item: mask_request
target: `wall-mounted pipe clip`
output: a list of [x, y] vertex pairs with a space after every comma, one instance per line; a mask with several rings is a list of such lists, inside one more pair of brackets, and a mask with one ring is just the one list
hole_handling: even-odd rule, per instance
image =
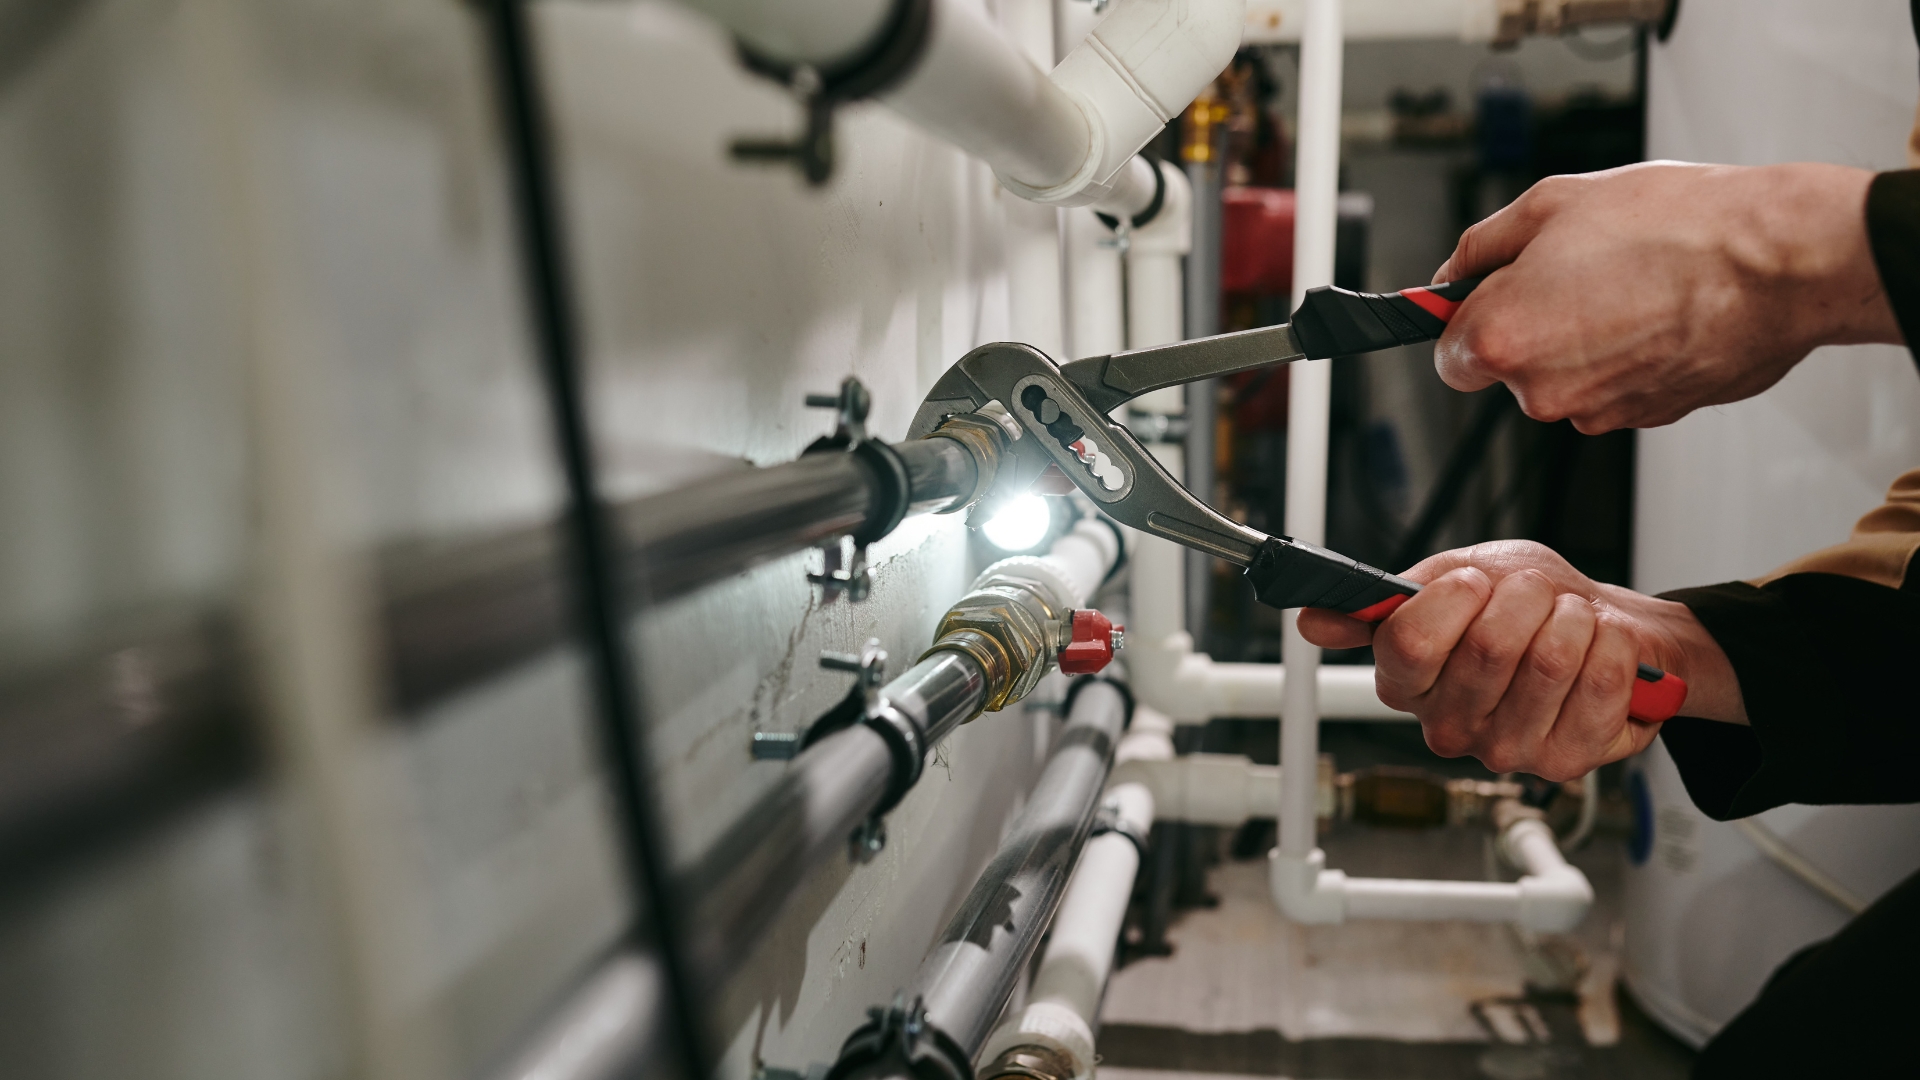
[[922, 998], [916, 997], [910, 1005], [898, 994], [890, 1007], [869, 1009], [869, 1021], [853, 1032], [843, 1045], [840, 1056], [828, 1072], [825, 1080], [971, 1080], [973, 1073], [967, 1054], [936, 1026], [928, 1022]]
[[832, 115], [839, 106], [877, 93], [899, 82], [912, 70], [925, 50], [932, 21], [933, 0], [896, 0], [888, 16], [869, 43], [849, 57], [827, 64], [790, 63], [760, 52], [742, 40], [735, 45], [743, 67], [785, 86], [799, 101], [804, 111], [803, 128], [794, 138], [745, 137], [734, 140], [729, 153], [736, 161], [794, 165], [811, 186], [822, 186], [831, 176], [836, 162]]

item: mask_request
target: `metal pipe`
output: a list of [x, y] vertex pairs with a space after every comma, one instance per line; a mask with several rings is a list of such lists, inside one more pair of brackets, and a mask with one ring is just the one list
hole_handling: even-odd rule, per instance
[[663, 989], [657, 958], [649, 952], [626, 948], [607, 959], [569, 995], [510, 1059], [487, 1074], [490, 1080], [614, 1080], [657, 1073], [661, 1048], [658, 1009]]
[[689, 952], [697, 984], [710, 993], [740, 965], [777, 917], [797, 880], [837, 851], [847, 850], [853, 832], [895, 803], [916, 778], [924, 755], [960, 724], [979, 714], [985, 702], [986, 678], [973, 658], [944, 650], [932, 654], [881, 690], [883, 718], [850, 725], [814, 743], [797, 757], [779, 782], [738, 819], [683, 877], [682, 893], [698, 902], [702, 918], [691, 928]]
[[944, 1056], [946, 1067], [959, 1076], [972, 1076], [972, 1065], [1050, 923], [1090, 830], [1127, 714], [1127, 697], [1115, 684], [1098, 680], [1078, 683], [1066, 725], [1024, 809], [901, 997], [906, 1007], [882, 1014], [850, 1037], [829, 1080], [927, 1075], [911, 1063], [930, 1053]]
[[[1194, 338], [1218, 334], [1221, 325], [1222, 189], [1221, 161], [1225, 132], [1216, 115], [1225, 111], [1211, 93], [1203, 95], [1185, 114], [1189, 129], [1183, 149], [1184, 167], [1191, 189], [1191, 249], [1185, 267], [1185, 337]], [[1204, 379], [1189, 384], [1184, 388], [1187, 423], [1183, 483], [1201, 499], [1211, 501], [1215, 487], [1217, 379]], [[1183, 615], [1186, 627], [1195, 640], [1205, 643], [1212, 560], [1205, 553], [1189, 551], [1183, 554], [1186, 606]]]
[[920, 969], [908, 992], [924, 1001], [928, 1020], [954, 1039], [970, 1057], [980, 1050], [1052, 918], [1090, 828], [1127, 715], [1127, 697], [1111, 682], [1095, 681], [1081, 684], [1057, 746], [1008, 835]]

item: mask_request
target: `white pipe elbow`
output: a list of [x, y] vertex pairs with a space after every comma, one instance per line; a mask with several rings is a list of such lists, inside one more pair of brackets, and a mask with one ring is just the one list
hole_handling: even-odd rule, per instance
[[1592, 887], [1581, 871], [1564, 861], [1549, 829], [1539, 820], [1526, 819], [1509, 826], [1498, 841], [1503, 855], [1527, 871], [1518, 882], [1476, 882], [1348, 877], [1343, 871], [1326, 869], [1324, 852], [1316, 848], [1302, 858], [1275, 851], [1270, 855], [1270, 889], [1275, 903], [1290, 920], [1307, 924], [1337, 924], [1353, 918], [1437, 921], [1511, 922], [1536, 932], [1565, 933], [1580, 925], [1593, 901]]
[[1525, 869], [1526, 873], [1519, 881], [1519, 922], [1530, 929], [1542, 932], [1563, 933], [1572, 930], [1583, 920], [1594, 899], [1591, 884], [1581, 871], [1566, 861], [1550, 828], [1538, 819], [1522, 819], [1509, 826], [1501, 836], [1501, 851], [1510, 862]]
[[1064, 180], [1048, 182], [996, 167], [996, 173], [1007, 190], [1032, 201], [1065, 206], [1123, 203], [1116, 182], [1137, 152], [1226, 68], [1240, 44], [1244, 28], [1245, 0], [1124, 0], [1054, 70], [1050, 78], [1086, 115], [1090, 138], [1082, 165]]

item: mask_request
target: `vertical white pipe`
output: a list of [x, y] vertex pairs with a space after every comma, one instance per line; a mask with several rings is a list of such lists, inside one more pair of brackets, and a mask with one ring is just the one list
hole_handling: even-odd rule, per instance
[[[1013, 339], [1033, 345], [1051, 357], [1066, 358], [1065, 301], [1059, 210], [1054, 207], [1031, 203], [1001, 191], [1001, 200], [1006, 216], [1006, 263], [1009, 294], [1009, 329]], [[1020, 0], [1000, 5], [999, 16], [1003, 31], [1039, 70], [1050, 70], [1056, 62], [1053, 0]]]
[[1113, 234], [1088, 208], [1077, 208], [1061, 212], [1065, 223], [1068, 296], [1066, 358], [1078, 358], [1111, 354], [1125, 349], [1125, 324], [1123, 314], [1122, 256], [1113, 242]]
[[[1331, 284], [1334, 267], [1340, 140], [1343, 43], [1340, 0], [1308, 0], [1302, 34], [1296, 177], [1296, 207], [1293, 303], [1296, 308], [1306, 289]], [[1280, 825], [1280, 850], [1284, 855], [1303, 859], [1314, 849], [1318, 713], [1317, 691], [1320, 650], [1298, 635], [1295, 611], [1287, 613], [1281, 657], [1289, 676], [1283, 689], [1281, 750], [1283, 803]], [[1319, 544], [1324, 541], [1331, 361], [1298, 362], [1290, 366], [1285, 523], [1288, 535]]]

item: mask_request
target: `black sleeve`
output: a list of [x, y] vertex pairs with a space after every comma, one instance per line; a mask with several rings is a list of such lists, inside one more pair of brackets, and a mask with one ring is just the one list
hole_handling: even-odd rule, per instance
[[1880, 173], [1870, 183], [1866, 210], [1868, 235], [1873, 256], [1891, 307], [1910, 349], [1920, 350], [1920, 170], [1902, 170]]
[[1758, 587], [1740, 582], [1675, 591], [1663, 596], [1687, 605], [1726, 652], [1738, 678], [1751, 727], [1679, 717], [1663, 725], [1662, 736], [1694, 803], [1717, 821], [1745, 817], [1782, 804], [1872, 804], [1920, 802], [1920, 593], [1911, 577], [1901, 590], [1836, 574], [1798, 572]]

